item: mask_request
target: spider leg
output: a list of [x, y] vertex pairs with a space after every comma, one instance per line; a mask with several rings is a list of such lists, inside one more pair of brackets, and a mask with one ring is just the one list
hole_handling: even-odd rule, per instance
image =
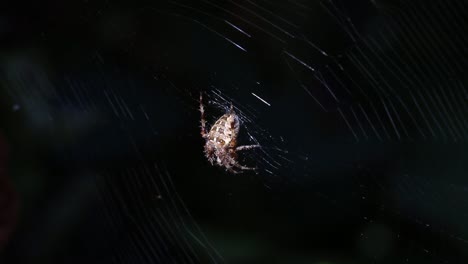
[[236, 147], [236, 151], [244, 150], [248, 150], [256, 148], [260, 148], [261, 146], [257, 144], [258, 145], [245, 145]]
[[206, 122], [204, 108], [202, 100], [203, 99], [202, 94], [202, 92], [200, 92], [200, 99], [199, 97], [200, 108], [199, 108], [201, 115], [201, 135], [204, 139], [205, 138], [207, 137], [206, 126]]
[[230, 173], [237, 174], [241, 173], [241, 171], [239, 171], [235, 170], [231, 168], [226, 171], [229, 171]]
[[257, 168], [253, 167], [249, 167], [241, 165], [237, 163], [236, 163], [232, 165], [235, 165], [233, 166], [242, 170], [257, 170]]

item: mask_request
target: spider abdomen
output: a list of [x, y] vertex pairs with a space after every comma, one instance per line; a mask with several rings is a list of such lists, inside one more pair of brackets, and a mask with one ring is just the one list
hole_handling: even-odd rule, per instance
[[208, 134], [208, 139], [214, 143], [218, 147], [222, 148], [231, 147], [235, 147], [236, 143], [236, 139], [239, 131], [239, 121], [237, 115], [234, 113], [229, 113], [220, 117], [211, 128]]

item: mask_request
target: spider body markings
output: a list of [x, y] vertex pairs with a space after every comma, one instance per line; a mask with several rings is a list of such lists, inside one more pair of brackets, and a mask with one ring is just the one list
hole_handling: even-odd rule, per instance
[[217, 165], [224, 168], [231, 173], [239, 173], [245, 170], [255, 170], [256, 168], [249, 167], [239, 164], [237, 159], [238, 157], [237, 151], [243, 150], [247, 150], [260, 147], [260, 145], [249, 145], [237, 146], [237, 139], [240, 128], [240, 121], [238, 116], [234, 110], [232, 104], [228, 112], [223, 115], [213, 124], [211, 128], [207, 131], [206, 126], [206, 122], [204, 108], [202, 100], [202, 93], [200, 93], [201, 132], [201, 136], [206, 140], [204, 148], [205, 156], [212, 165]]

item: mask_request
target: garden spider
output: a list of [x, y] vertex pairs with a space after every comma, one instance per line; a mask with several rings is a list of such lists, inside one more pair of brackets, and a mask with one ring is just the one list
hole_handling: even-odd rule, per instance
[[245, 170], [255, 170], [256, 168], [244, 166], [238, 163], [237, 158], [237, 151], [243, 150], [247, 150], [260, 147], [260, 145], [249, 145], [237, 146], [237, 139], [239, 132], [240, 124], [238, 115], [234, 112], [232, 104], [228, 112], [221, 116], [212, 126], [207, 133], [204, 108], [202, 100], [202, 93], [200, 93], [201, 132], [201, 135], [206, 141], [204, 148], [205, 155], [209, 162], [213, 165], [215, 164], [226, 169], [228, 171], [232, 173], [239, 173]]

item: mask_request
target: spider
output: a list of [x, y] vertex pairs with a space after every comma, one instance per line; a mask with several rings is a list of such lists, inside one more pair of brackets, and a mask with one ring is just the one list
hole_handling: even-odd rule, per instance
[[233, 173], [239, 173], [245, 170], [255, 170], [256, 168], [244, 166], [238, 163], [237, 158], [237, 151], [246, 150], [260, 147], [260, 145], [249, 145], [237, 146], [237, 139], [240, 127], [239, 117], [234, 111], [232, 103], [230, 109], [214, 123], [207, 133], [206, 124], [202, 93], [200, 93], [201, 132], [201, 135], [206, 141], [204, 148], [205, 155], [209, 162], [213, 165], [215, 164], [226, 169], [226, 171]]

